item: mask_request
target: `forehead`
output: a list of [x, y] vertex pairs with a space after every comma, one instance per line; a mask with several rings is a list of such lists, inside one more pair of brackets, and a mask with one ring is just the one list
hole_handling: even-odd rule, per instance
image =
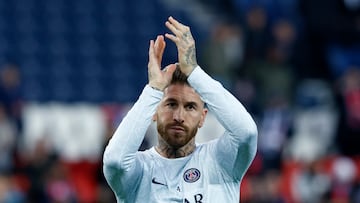
[[164, 96], [163, 98], [164, 100], [169, 99], [183, 100], [187, 101], [198, 102], [202, 103], [202, 101], [199, 95], [193, 88], [188, 85], [184, 84], [173, 84], [169, 86], [164, 90]]

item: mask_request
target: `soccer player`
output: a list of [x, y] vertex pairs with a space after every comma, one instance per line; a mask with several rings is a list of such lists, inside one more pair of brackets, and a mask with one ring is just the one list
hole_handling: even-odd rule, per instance
[[[160, 66], [166, 43], [163, 36], [159, 35], [155, 40], [150, 41], [149, 53], [148, 74], [149, 81], [136, 102], [121, 122], [107, 146], [104, 153], [104, 174], [118, 201], [128, 203], [169, 203], [173, 202], [198, 203], [238, 203], [240, 194], [240, 183], [255, 155], [257, 147], [257, 127], [251, 116], [237, 99], [218, 82], [205, 73], [197, 63], [196, 58], [195, 42], [188, 26], [184, 25], [170, 16], [165, 24], [172, 34], [166, 33], [165, 37], [176, 44], [178, 53], [178, 64], [170, 64], [162, 70]], [[208, 111], [212, 112], [225, 129], [225, 133], [218, 138], [207, 143], [199, 144], [195, 143], [195, 138], [197, 131], [203, 124]], [[148, 128], [153, 121], [157, 121], [158, 141], [157, 145], [145, 151], [138, 151]]]

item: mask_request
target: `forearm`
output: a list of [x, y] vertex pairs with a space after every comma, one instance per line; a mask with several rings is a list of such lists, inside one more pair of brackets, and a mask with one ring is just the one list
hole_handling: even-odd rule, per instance
[[[198, 92], [210, 111], [215, 115], [218, 121], [222, 124], [226, 131], [224, 136], [220, 137], [218, 144], [215, 151], [215, 155], [218, 161], [221, 161], [221, 165], [225, 166], [229, 173], [234, 174], [232, 170], [238, 170], [234, 176], [239, 177], [248, 167], [254, 157], [256, 152], [257, 134], [257, 128], [255, 123], [251, 116], [240, 102], [218, 82], [214, 80], [199, 67], [197, 67], [191, 74], [189, 77], [189, 82], [194, 89]], [[224, 156], [228, 158], [225, 161], [223, 158]]]
[[213, 112], [219, 121], [224, 127], [224, 128], [232, 133], [238, 132], [242, 132], [246, 134], [256, 134], [257, 129], [254, 121], [251, 116], [240, 102], [228, 91], [218, 82], [205, 73], [200, 67], [197, 67], [189, 77], [189, 82], [194, 89], [199, 93], [203, 101], [206, 103], [209, 110]]
[[116, 130], [113, 136], [109, 142], [105, 150], [104, 155], [104, 166], [114, 167], [125, 171], [129, 169], [135, 160], [135, 155], [139, 148], [143, 140], [148, 127], [151, 123], [152, 116], [155, 112], [157, 105], [160, 100], [162, 96], [162, 92], [155, 90], [148, 86], [146, 86], [143, 91], [139, 98], [124, 118]]

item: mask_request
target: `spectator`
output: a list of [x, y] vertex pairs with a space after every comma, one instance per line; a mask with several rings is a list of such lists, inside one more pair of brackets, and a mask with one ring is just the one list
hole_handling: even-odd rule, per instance
[[21, 132], [22, 126], [21, 116], [22, 110], [23, 100], [22, 95], [20, 71], [17, 65], [12, 63], [7, 63], [0, 68], [0, 99], [3, 103], [7, 113], [11, 118], [15, 120], [19, 132]]
[[266, 52], [270, 38], [268, 27], [269, 24], [266, 9], [260, 6], [255, 6], [246, 11], [244, 28], [245, 40], [245, 62], [250, 61], [256, 60], [260, 59], [261, 60], [265, 58]]
[[297, 174], [292, 181], [292, 190], [294, 194], [295, 202], [308, 203], [320, 203], [327, 199], [327, 193], [329, 190], [331, 181], [329, 176], [324, 170], [323, 165], [321, 165], [320, 161], [315, 160], [314, 162], [303, 164], [303, 166]]
[[216, 79], [220, 81], [226, 87], [230, 89], [233, 88], [234, 82], [236, 77], [236, 73], [241, 66], [243, 61], [244, 47], [244, 42], [242, 30], [237, 24], [221, 23], [213, 27], [211, 36], [209, 40], [205, 42], [204, 51], [201, 58], [207, 71]]
[[13, 180], [11, 175], [7, 174], [0, 173], [0, 202], [3, 203], [24, 203], [26, 199], [24, 193], [18, 188]]
[[347, 157], [339, 157], [334, 160], [331, 170], [332, 178], [330, 192], [329, 191], [330, 195], [331, 202], [357, 202], [355, 201], [351, 201], [352, 195], [351, 197], [353, 189], [354, 191], [356, 172], [356, 168], [355, 164], [353, 160]]
[[348, 155], [360, 155], [360, 149], [357, 144], [360, 143], [360, 79], [360, 68], [356, 67], [350, 67], [339, 80], [339, 86], [338, 90], [340, 105], [340, 119], [337, 136], [338, 144], [341, 153]]
[[4, 105], [0, 103], [0, 173], [4, 172], [8, 172], [12, 171], [14, 164], [14, 156], [16, 145], [17, 130], [15, 124], [12, 119], [8, 117], [5, 109]]

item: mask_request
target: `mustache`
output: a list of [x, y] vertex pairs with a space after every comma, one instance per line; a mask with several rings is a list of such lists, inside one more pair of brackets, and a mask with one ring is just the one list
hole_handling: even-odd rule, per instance
[[165, 126], [168, 128], [174, 127], [178, 127], [184, 129], [186, 132], [188, 129], [189, 128], [181, 123], [175, 121], [175, 122], [170, 123], [167, 125]]

